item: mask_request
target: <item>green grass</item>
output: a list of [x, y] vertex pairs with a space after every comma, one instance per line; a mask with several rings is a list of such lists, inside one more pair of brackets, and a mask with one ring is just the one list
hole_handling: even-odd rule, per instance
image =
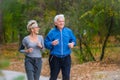
[[25, 77], [23, 76], [18, 76], [18, 77], [13, 80], [25, 80]]

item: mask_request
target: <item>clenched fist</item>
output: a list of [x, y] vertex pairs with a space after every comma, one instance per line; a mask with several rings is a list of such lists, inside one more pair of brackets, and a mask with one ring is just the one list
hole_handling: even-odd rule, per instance
[[30, 49], [26, 49], [27, 54], [28, 53], [31, 53], [33, 50], [33, 48], [28, 48]]
[[54, 45], [54, 46], [58, 44], [59, 42], [59, 40], [57, 39], [53, 41], [52, 40], [52, 45]]

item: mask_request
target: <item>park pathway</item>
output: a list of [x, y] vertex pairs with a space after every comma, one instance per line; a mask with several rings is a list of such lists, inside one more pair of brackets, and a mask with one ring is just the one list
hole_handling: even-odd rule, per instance
[[[116, 80], [120, 80], [120, 70], [116, 70], [118, 71], [102, 71], [96, 72], [91, 75], [91, 79], [90, 78], [84, 79], [85, 80]], [[26, 78], [26, 74], [21, 72], [11, 71], [5, 70], [1, 70], [2, 74], [0, 74], [0, 80], [28, 80]], [[49, 80], [49, 77], [42, 76], [41, 75], [40, 80]], [[72, 79], [75, 80], [83, 80], [82, 78], [77, 78], [79, 79]], [[57, 79], [60, 80], [62, 79]]]
[[[2, 73], [1, 77], [0, 75], [0, 80], [27, 80], [26, 77], [25, 73], [12, 71], [4, 70], [1, 71]], [[49, 77], [46, 77], [42, 76], [41, 75], [40, 80], [49, 80]]]

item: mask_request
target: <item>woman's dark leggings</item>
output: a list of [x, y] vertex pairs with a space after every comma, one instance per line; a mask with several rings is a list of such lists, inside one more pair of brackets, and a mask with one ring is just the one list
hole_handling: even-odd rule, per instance
[[39, 80], [40, 75], [41, 71], [42, 63], [42, 59], [41, 58], [37, 58], [27, 57], [26, 55], [25, 60], [25, 68], [27, 76], [27, 79], [30, 80]]

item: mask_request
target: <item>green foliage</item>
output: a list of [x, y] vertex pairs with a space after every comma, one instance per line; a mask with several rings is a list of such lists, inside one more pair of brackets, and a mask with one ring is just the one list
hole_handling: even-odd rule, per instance
[[[5, 43], [8, 42], [13, 42], [18, 41], [19, 37], [20, 38], [20, 42], [24, 36], [28, 34], [26, 30], [26, 27], [28, 20], [33, 19], [37, 20], [41, 29], [40, 30], [40, 34], [44, 35], [45, 36], [54, 25], [53, 20], [54, 16], [57, 14], [61, 13], [65, 14], [66, 22], [66, 26], [70, 27], [73, 31], [77, 38], [78, 42], [77, 46], [79, 46], [79, 42], [80, 34], [82, 39], [83, 37], [83, 42], [85, 41], [87, 46], [88, 46], [88, 49], [86, 49], [86, 47], [83, 47], [83, 52], [86, 53], [92, 52], [92, 54], [97, 53], [90, 47], [93, 47], [95, 44], [100, 45], [103, 43], [105, 37], [108, 32], [109, 25], [111, 16], [115, 15], [114, 16], [114, 24], [113, 22], [114, 27], [112, 29], [111, 34], [112, 36], [116, 36], [116, 40], [120, 34], [120, 11], [120, 0], [49, 0], [51, 1], [45, 0], [3, 0], [3, 2], [1, 5], [1, 6], [3, 13], [3, 25], [4, 39]], [[101, 39], [97, 39], [100, 41], [95, 41], [94, 39], [96, 36]], [[78, 50], [78, 52], [81, 56], [81, 54]], [[83, 43], [81, 44], [84, 45]]]
[[0, 69], [2, 69], [8, 66], [9, 66], [9, 61], [3, 58], [1, 58], [0, 61]]
[[2, 10], [4, 15], [3, 16], [3, 20], [4, 24], [3, 22], [4, 37], [5, 42], [13, 42], [18, 41], [19, 28], [17, 27], [19, 27], [21, 23], [20, 20], [22, 19], [23, 15], [22, 13], [21, 15], [22, 9], [22, 4], [18, 3], [18, 1], [16, 0], [17, 1], [11, 0], [5, 0], [5, 2], [4, 0], [2, 4], [1, 7], [2, 5]]
[[[108, 30], [110, 23], [110, 17], [114, 15], [115, 20], [114, 23], [114, 27], [111, 29], [115, 31], [111, 33], [111, 35], [116, 34], [118, 35], [118, 32], [120, 29], [118, 29], [119, 22], [118, 18], [117, 20], [115, 19], [119, 17], [120, 14], [119, 13], [120, 6], [119, 8], [120, 2], [119, 0], [90, 0], [84, 1], [86, 0], [76, 0], [78, 1], [73, 1], [73, 3], [71, 7], [70, 5], [69, 12], [66, 12], [66, 16], [67, 15], [69, 20], [69, 24], [68, 25], [74, 30], [75, 34], [76, 36], [77, 34], [77, 38], [78, 40], [80, 36], [78, 35], [82, 35], [81, 39], [82, 38], [84, 38], [84, 31], [85, 29], [86, 33], [85, 35], [86, 39], [83, 39], [83, 45], [86, 41], [86, 45], [89, 47], [85, 47], [83, 46], [83, 50], [82, 48], [84, 54], [88, 54], [90, 50], [90, 53], [91, 51], [93, 55], [94, 54], [93, 51], [94, 51], [91, 47], [95, 46], [94, 45], [94, 41], [96, 44], [100, 44], [104, 41], [104, 39], [106, 36], [108, 32]], [[95, 40], [93, 39], [97, 36], [100, 37], [99, 41], [97, 41], [101, 43], [97, 43], [95, 41]], [[85, 57], [90, 57], [87, 55], [85, 55]], [[99, 49], [101, 49], [100, 47]], [[82, 54], [81, 52], [80, 54]], [[119, 30], [116, 30], [117, 29]]]
[[23, 76], [18, 76], [18, 77], [13, 80], [25, 80], [25, 77]]
[[73, 49], [74, 53], [74, 54], [77, 58], [77, 60], [78, 60], [80, 64], [86, 62], [84, 60], [84, 56], [81, 54], [80, 53], [79, 49]]
[[[54, 15], [55, 17], [56, 11], [52, 10], [51, 11], [46, 9], [44, 13], [44, 24], [42, 30], [43, 31], [44, 30], [43, 34], [44, 32], [44, 36], [45, 34], [46, 36], [49, 31], [54, 25], [53, 20]], [[48, 13], [49, 13], [49, 14], [48, 15]]]

